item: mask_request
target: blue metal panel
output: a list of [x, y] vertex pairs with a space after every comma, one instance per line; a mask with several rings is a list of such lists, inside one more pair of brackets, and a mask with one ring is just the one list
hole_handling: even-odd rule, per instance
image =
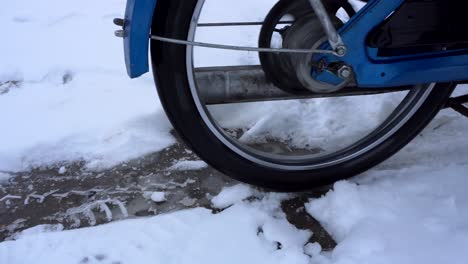
[[148, 59], [149, 41], [149, 36], [151, 28], [152, 19], [157, 0], [127, 0], [127, 4], [125, 14], [125, 21], [124, 30], [125, 32], [124, 43], [125, 61], [128, 74], [131, 78], [135, 78], [149, 71]]
[[[371, 31], [375, 27], [402, 4], [405, 0], [372, 0], [352, 18], [340, 31], [343, 40], [348, 49], [348, 54], [342, 58], [338, 58], [331, 55], [316, 55], [315, 59], [325, 58], [329, 62], [338, 61], [342, 61], [351, 66], [355, 73], [357, 83], [359, 87], [382, 87], [407, 85], [437, 82], [444, 82], [462, 80], [468, 80], [468, 50], [447, 51], [388, 58], [377, 57], [375, 50], [367, 47], [365, 42], [366, 38]], [[329, 78], [317, 76], [319, 80], [325, 81]], [[321, 48], [330, 48], [326, 42]]]

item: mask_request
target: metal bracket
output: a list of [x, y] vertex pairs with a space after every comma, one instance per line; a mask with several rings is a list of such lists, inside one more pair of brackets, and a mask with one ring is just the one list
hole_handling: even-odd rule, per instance
[[468, 107], [464, 106], [465, 103], [468, 103], [468, 95], [465, 95], [457, 97], [451, 98], [450, 98], [445, 106], [445, 108], [451, 108], [466, 117], [468, 117]]
[[336, 30], [324, 6], [320, 0], [309, 0], [310, 3], [315, 12], [316, 15], [323, 27], [328, 38], [329, 43], [338, 56], [342, 57], [347, 54], [347, 49], [341, 37]]

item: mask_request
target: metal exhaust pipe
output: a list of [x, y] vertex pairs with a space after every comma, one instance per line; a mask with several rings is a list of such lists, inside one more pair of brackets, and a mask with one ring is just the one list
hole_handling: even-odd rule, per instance
[[233, 66], [213, 67], [195, 68], [194, 71], [196, 81], [200, 96], [204, 103], [208, 105], [250, 102], [299, 99], [312, 98], [322, 98], [346, 96], [368, 95], [408, 90], [409, 87], [383, 88], [376, 89], [348, 87], [333, 93], [315, 93], [305, 89], [303, 93], [297, 94], [290, 94], [278, 88], [267, 81], [261, 66], [254, 65], [252, 66]]

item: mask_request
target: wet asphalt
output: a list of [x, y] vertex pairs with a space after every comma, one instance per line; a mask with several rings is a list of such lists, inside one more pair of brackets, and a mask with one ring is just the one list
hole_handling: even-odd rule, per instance
[[[30, 171], [16, 173], [7, 183], [0, 186], [0, 241], [14, 239], [15, 233], [34, 226], [44, 224], [62, 224], [65, 229], [81, 228], [123, 219], [150, 216], [196, 207], [205, 207], [217, 211], [211, 207], [210, 199], [219, 193], [223, 187], [231, 186], [238, 183], [212, 168], [208, 166], [199, 170], [174, 170], [168, 169], [176, 162], [182, 160], [200, 160], [182, 143], [178, 143], [160, 152], [148, 155], [142, 158], [124, 163], [107, 170], [98, 172], [86, 170], [83, 161], [65, 165], [66, 171], [60, 169], [63, 164], [34, 169]], [[313, 232], [310, 242], [319, 242], [324, 250], [330, 250], [337, 246], [335, 242], [319, 223], [305, 212], [304, 204], [311, 198], [321, 197], [328, 189], [323, 189], [295, 194], [293, 199], [283, 201], [282, 208], [290, 223], [301, 229], [307, 229]], [[149, 196], [154, 192], [165, 192], [166, 201], [158, 203], [151, 200]]]

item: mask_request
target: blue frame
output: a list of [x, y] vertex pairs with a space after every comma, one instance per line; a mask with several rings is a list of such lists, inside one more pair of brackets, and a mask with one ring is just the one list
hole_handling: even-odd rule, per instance
[[[376, 56], [376, 50], [365, 46], [365, 40], [370, 31], [401, 5], [405, 0], [371, 0], [349, 21], [339, 30], [345, 44], [348, 48], [348, 54], [340, 58], [330, 55], [316, 55], [315, 59], [325, 58], [328, 62], [337, 61], [342, 61], [351, 66], [355, 73], [358, 86], [372, 88], [407, 85], [426, 83], [468, 80], [468, 50], [460, 50], [421, 54], [410, 56], [386, 58]], [[137, 77], [149, 71], [148, 60], [149, 36], [151, 29], [151, 24], [157, 0], [128, 0], [125, 16], [125, 36], [124, 40], [125, 58], [128, 73], [131, 78]], [[335, 83], [340, 80], [327, 74], [315, 76], [319, 80]], [[320, 47], [330, 49], [329, 44], [325, 43]]]
[[[366, 47], [365, 39], [371, 31], [402, 4], [405, 0], [372, 0], [366, 5], [349, 21], [340, 29], [340, 34], [344, 42], [348, 49], [348, 54], [342, 58], [338, 58], [332, 55], [320, 55], [315, 58], [325, 58], [328, 62], [337, 61], [342, 61], [352, 66], [356, 77], [358, 87], [384, 87], [408, 85], [425, 83], [459, 81], [468, 80], [468, 50], [463, 50], [447, 51], [389, 58], [379, 57], [376, 56], [376, 49]], [[322, 79], [321, 76], [314, 76], [322, 81], [337, 82], [325, 74]], [[326, 43], [320, 47], [330, 49], [328, 44]]]

